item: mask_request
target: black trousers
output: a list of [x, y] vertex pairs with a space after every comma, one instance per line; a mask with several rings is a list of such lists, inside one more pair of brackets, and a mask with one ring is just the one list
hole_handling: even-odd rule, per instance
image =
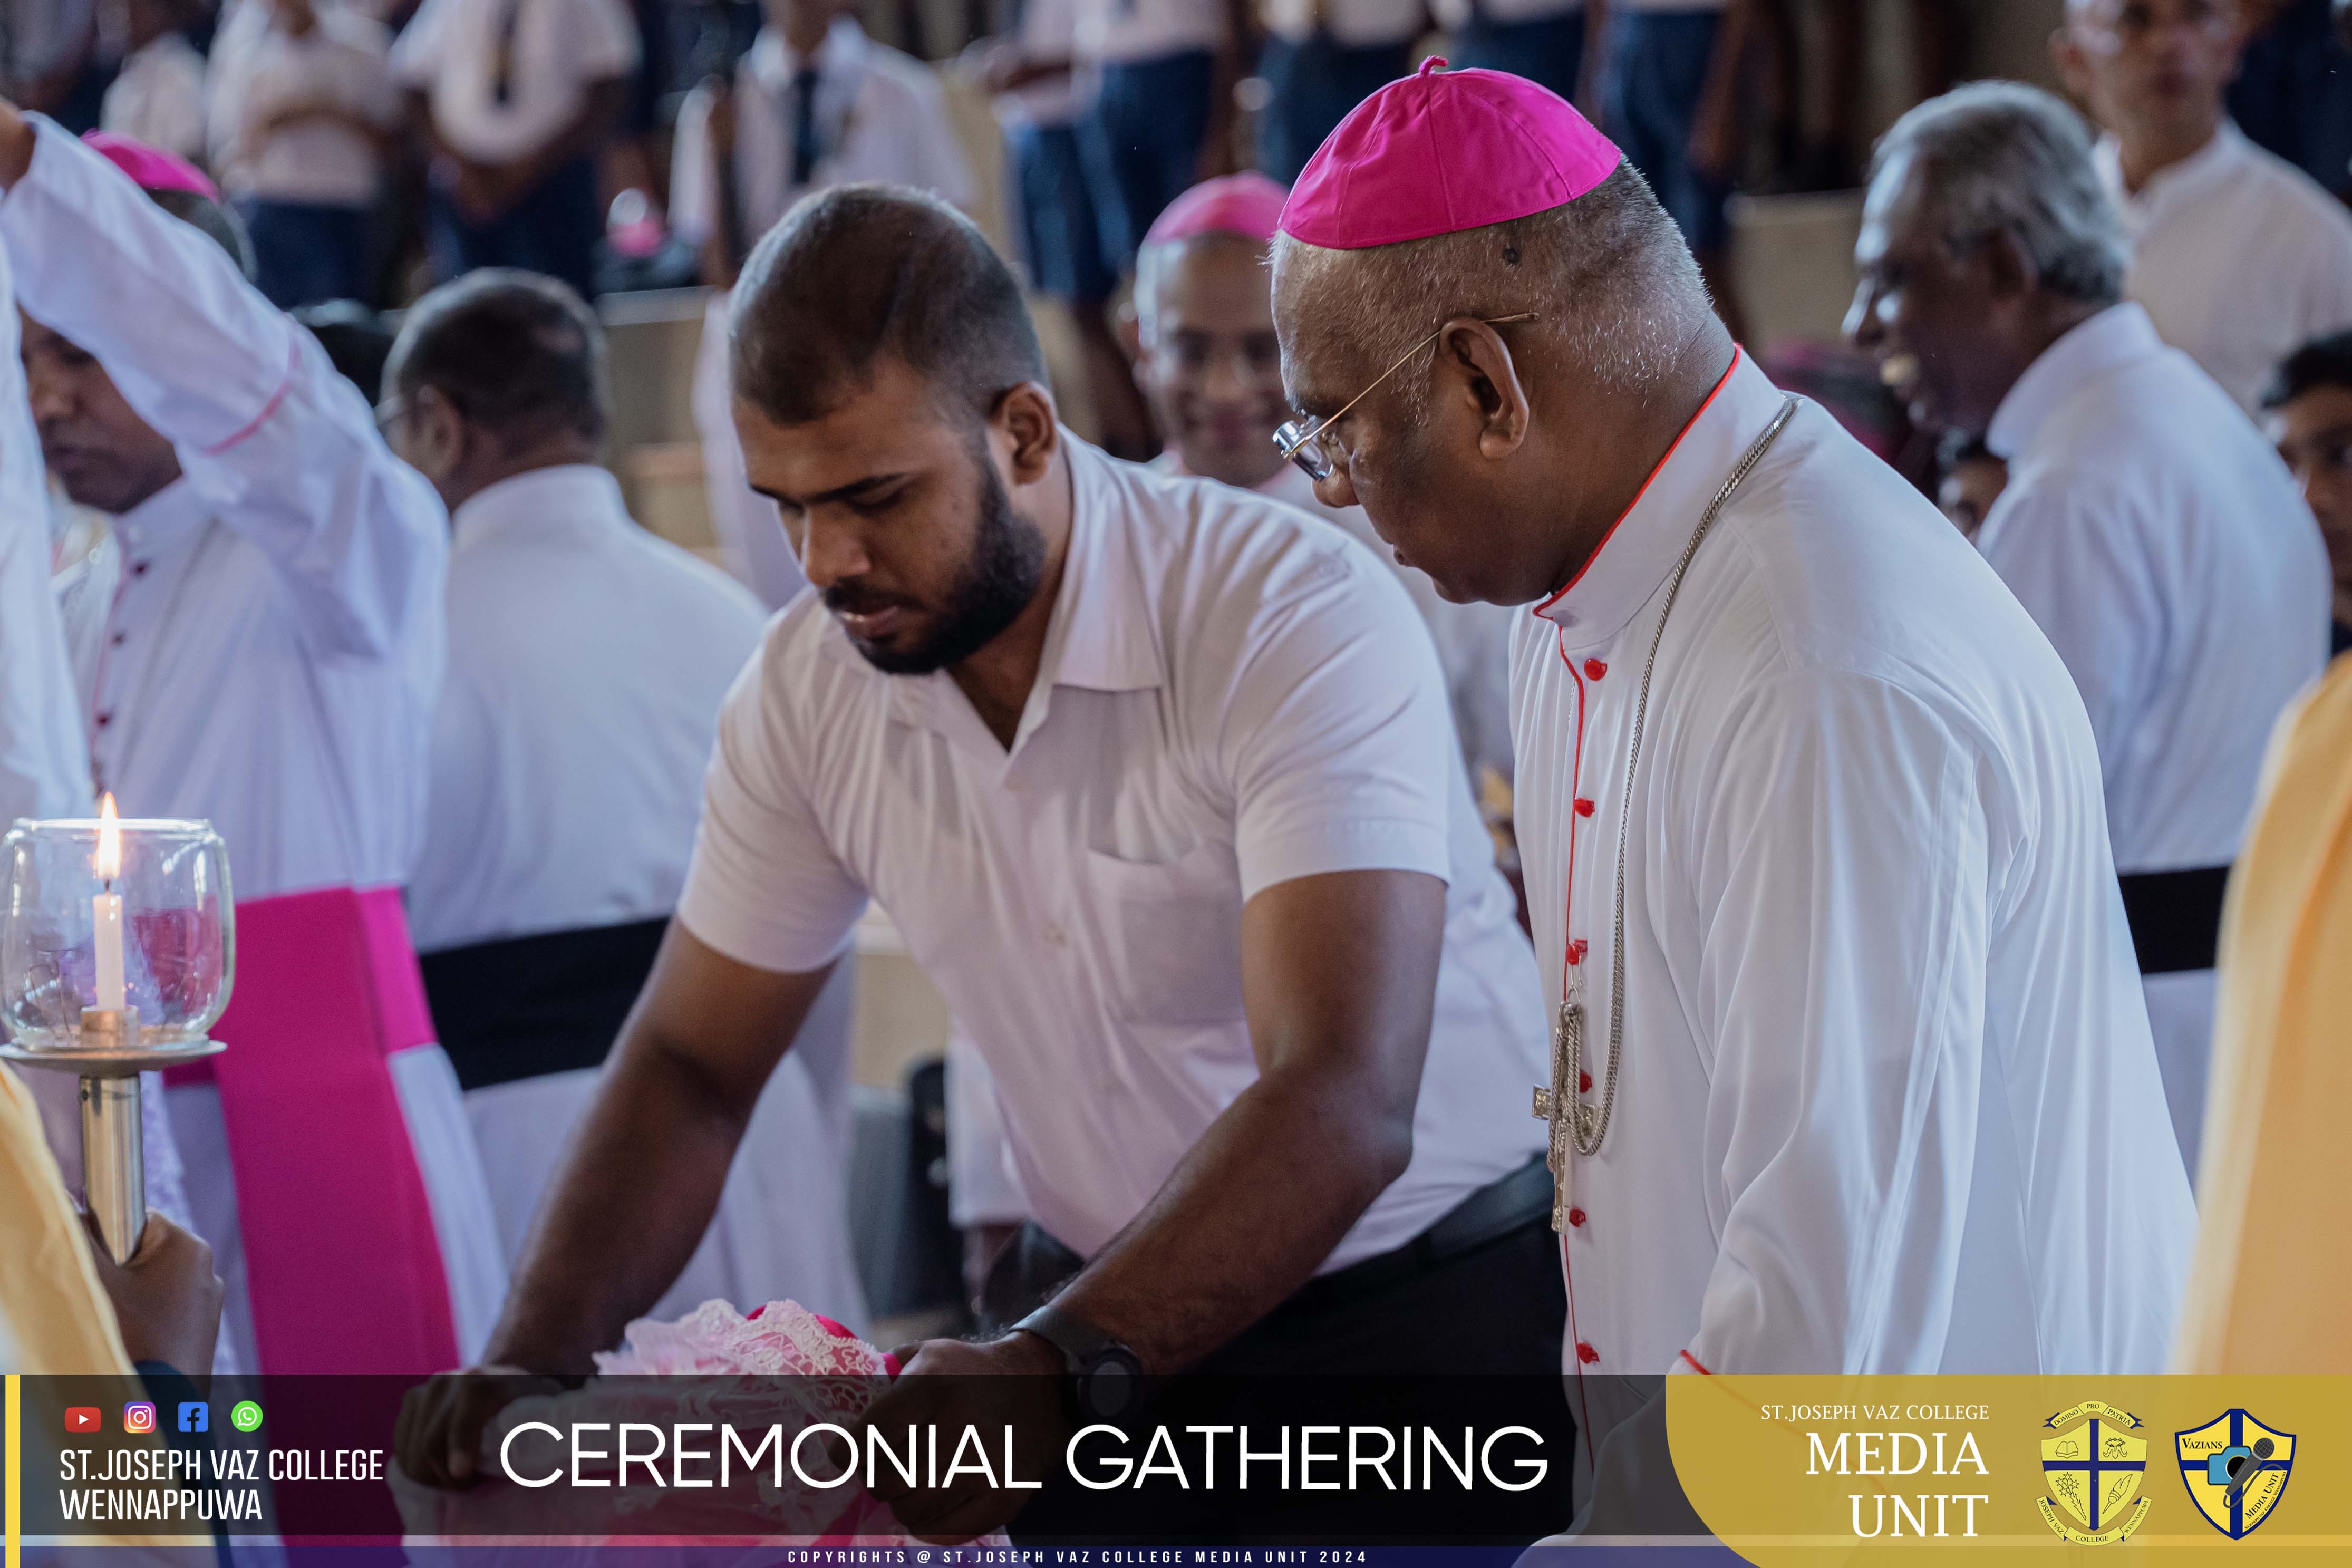
[[[1325, 1281], [1311, 1282], [1196, 1369], [1203, 1375], [1255, 1375], [1267, 1373], [1429, 1374], [1538, 1374], [1557, 1372], [1565, 1334], [1566, 1300], [1557, 1238], [1539, 1218], [1478, 1247], [1359, 1290], [1323, 1289]], [[1005, 1327], [1044, 1302], [1083, 1267], [1084, 1260], [1033, 1224], [1025, 1226], [991, 1269], [982, 1302], [990, 1326]]]

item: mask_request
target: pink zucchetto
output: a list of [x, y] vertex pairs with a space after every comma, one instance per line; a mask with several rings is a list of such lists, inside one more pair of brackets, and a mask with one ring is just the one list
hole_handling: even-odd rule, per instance
[[1352, 249], [1398, 243], [1509, 221], [1563, 205], [1586, 194], [1613, 172], [1622, 158], [1619, 150], [1567, 101], [1530, 79], [1489, 69], [1440, 70], [1446, 61], [1432, 57], [1413, 77], [1391, 83], [1357, 106], [1330, 134], [1304, 169], [1282, 212], [1278, 227], [1295, 239], [1324, 248]]
[[146, 192], [174, 191], [194, 195], [217, 202], [221, 195], [216, 186], [200, 170], [182, 157], [165, 150], [115, 132], [94, 131], [86, 133], [80, 140], [116, 165]]
[[1143, 245], [1149, 247], [1209, 235], [1231, 236], [1264, 245], [1271, 242], [1285, 208], [1286, 194], [1283, 186], [1261, 173], [1247, 172], [1209, 179], [1186, 190], [1162, 212], [1144, 237]]

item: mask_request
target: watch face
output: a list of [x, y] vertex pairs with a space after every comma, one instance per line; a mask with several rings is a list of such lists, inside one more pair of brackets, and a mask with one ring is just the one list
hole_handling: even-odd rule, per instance
[[1079, 1398], [1088, 1416], [1115, 1422], [1131, 1412], [1140, 1402], [1144, 1385], [1139, 1361], [1121, 1347], [1102, 1351], [1078, 1374]]

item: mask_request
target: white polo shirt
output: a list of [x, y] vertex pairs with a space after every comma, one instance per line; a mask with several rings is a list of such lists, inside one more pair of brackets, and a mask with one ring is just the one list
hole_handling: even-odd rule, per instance
[[[578, 117], [591, 85], [631, 73], [639, 62], [639, 40], [634, 16], [621, 0], [427, 0], [392, 47], [394, 73], [404, 86], [429, 93], [434, 121], [441, 137], [461, 155], [492, 165], [519, 162], [548, 143]], [[504, 37], [511, 41], [511, 67], [505, 102], [498, 100], [495, 67]]]
[[214, 167], [231, 194], [274, 202], [364, 206], [376, 195], [381, 159], [376, 146], [352, 127], [316, 119], [300, 121], [262, 137], [249, 137], [247, 129], [282, 107], [295, 102], [331, 102], [388, 132], [399, 128], [402, 110], [388, 60], [391, 38], [380, 22], [347, 5], [321, 5], [312, 30], [298, 38], [278, 25], [269, 5], [249, 0], [225, 23], [213, 49], [209, 126]]
[[2124, 192], [2117, 142], [2104, 136], [2095, 153], [2101, 177], [2118, 204], [2134, 248], [2126, 293], [2145, 307], [2160, 338], [2189, 354], [2242, 407], [2252, 410], [2278, 362], [2309, 338], [2352, 324], [2352, 213], [2302, 171], [2249, 141], [2226, 121], [2204, 149], [2151, 176], [2137, 195]]
[[1547, 1037], [1533, 960], [1454, 755], [1444, 694], [1431, 644], [1395, 576], [1338, 531], [1248, 493], [1118, 462], [1065, 433], [1076, 519], [1038, 678], [1008, 753], [947, 673], [892, 678], [868, 666], [814, 594], [787, 607], [729, 700], [710, 772], [701, 835], [678, 916], [698, 937], [737, 961], [780, 972], [808, 972], [841, 953], [868, 896], [880, 900], [992, 1071], [1020, 1182], [1045, 1229], [1089, 1256], [1141, 1211], [1212, 1121], [1256, 1078], [1239, 963], [1243, 903], [1266, 887], [1298, 877], [1358, 869], [1412, 870], [1447, 879], [1448, 926], [1410, 1163], [1325, 1261], [1327, 1270], [1402, 1245], [1471, 1193], [1526, 1163], [1542, 1146], [1528, 1095], [1546, 1067]]

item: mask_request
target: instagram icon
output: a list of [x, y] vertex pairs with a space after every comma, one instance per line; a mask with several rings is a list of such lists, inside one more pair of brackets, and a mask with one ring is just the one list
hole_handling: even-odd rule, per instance
[[151, 1402], [131, 1402], [123, 1406], [123, 1428], [128, 1433], [151, 1433], [156, 1429], [156, 1406]]

